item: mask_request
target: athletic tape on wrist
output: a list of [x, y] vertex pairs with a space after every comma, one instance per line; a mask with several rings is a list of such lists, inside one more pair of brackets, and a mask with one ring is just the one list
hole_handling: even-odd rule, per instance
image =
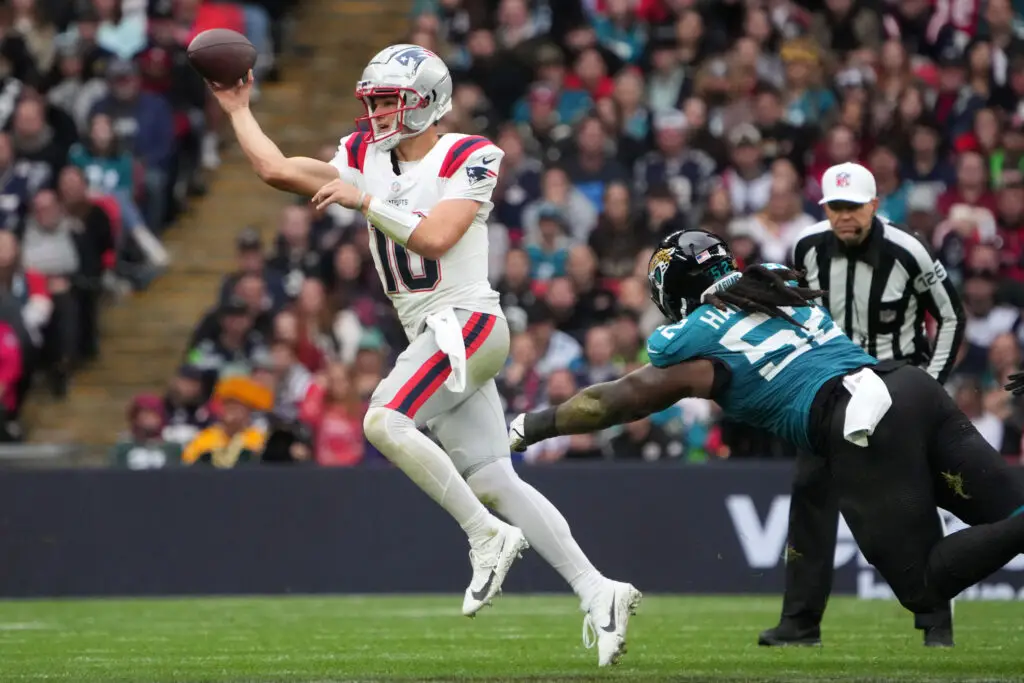
[[377, 197], [373, 197], [370, 201], [367, 213], [367, 217], [371, 223], [401, 245], [406, 245], [413, 232], [422, 219], [417, 216], [393, 206]]

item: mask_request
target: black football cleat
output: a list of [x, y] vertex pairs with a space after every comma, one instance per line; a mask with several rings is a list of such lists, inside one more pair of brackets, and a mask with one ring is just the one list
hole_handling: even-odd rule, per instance
[[937, 626], [923, 629], [924, 633], [924, 644], [926, 647], [947, 648], [954, 647], [954, 642], [952, 628], [948, 626]]
[[782, 621], [779, 625], [761, 632], [758, 641], [758, 646], [774, 647], [797, 646], [821, 646], [820, 625], [802, 627], [792, 622]]

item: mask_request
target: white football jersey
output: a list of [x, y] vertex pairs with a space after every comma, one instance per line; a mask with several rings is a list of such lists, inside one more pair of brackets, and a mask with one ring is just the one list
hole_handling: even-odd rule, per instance
[[485, 137], [456, 134], [444, 134], [429, 153], [420, 161], [400, 163], [400, 174], [395, 174], [390, 153], [364, 141], [363, 133], [354, 133], [342, 139], [332, 165], [337, 168], [342, 179], [402, 209], [425, 217], [439, 202], [449, 199], [470, 199], [480, 202], [480, 207], [470, 227], [460, 240], [437, 261], [423, 258], [409, 251], [370, 225], [370, 246], [374, 262], [385, 291], [392, 301], [410, 340], [421, 333], [426, 316], [448, 308], [460, 308], [504, 317], [499, 304], [499, 296], [491, 287], [488, 278], [488, 238], [486, 221], [493, 207], [491, 199], [504, 153]]

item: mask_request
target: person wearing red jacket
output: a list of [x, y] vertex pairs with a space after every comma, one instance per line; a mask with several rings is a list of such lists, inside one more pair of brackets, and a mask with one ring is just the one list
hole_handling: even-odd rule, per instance
[[330, 466], [354, 466], [362, 462], [364, 455], [364, 441], [362, 422], [365, 409], [354, 389], [350, 369], [342, 364], [330, 364], [325, 376], [320, 377], [310, 388], [300, 407], [299, 418], [314, 431], [314, 456], [317, 464]]

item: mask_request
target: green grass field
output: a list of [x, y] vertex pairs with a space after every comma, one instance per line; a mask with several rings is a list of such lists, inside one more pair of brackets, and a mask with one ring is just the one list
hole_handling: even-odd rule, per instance
[[909, 615], [895, 603], [833, 599], [826, 621], [823, 648], [766, 649], [755, 646], [756, 634], [777, 616], [779, 598], [712, 598], [647, 596], [631, 626], [627, 657], [613, 670], [597, 670], [596, 652], [583, 649], [580, 636], [582, 617], [573, 597], [503, 596], [473, 621], [459, 615], [461, 597], [318, 597], [164, 600], [0, 601], [0, 681], [223, 681], [510, 680], [556, 681], [871, 680], [893, 681], [1024, 680], [1024, 608], [1018, 603], [957, 603], [957, 647], [952, 650], [925, 649]]

